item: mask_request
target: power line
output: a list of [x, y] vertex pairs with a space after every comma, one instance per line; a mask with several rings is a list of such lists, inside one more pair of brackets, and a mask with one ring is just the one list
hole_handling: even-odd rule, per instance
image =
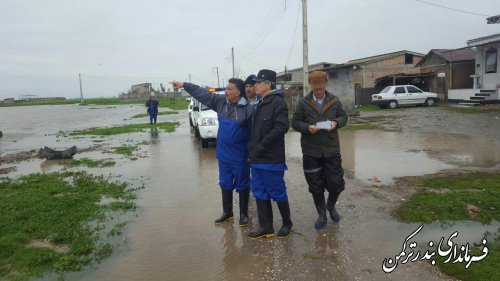
[[275, 1], [271, 7], [271, 8], [264, 18], [260, 25], [257, 29], [255, 33], [251, 36], [247, 43], [241, 48], [243, 50], [248, 49], [252, 49], [246, 47], [248, 46], [252, 47], [251, 46], [252, 42], [261, 35], [263, 34], [270, 24], [275, 18], [276, 17], [278, 12], [279, 12], [279, 1], [282, 1], [280, 0], [275, 0]]
[[298, 6], [296, 20], [295, 28], [292, 42], [289, 53], [287, 60], [285, 64], [285, 66], [288, 65], [289, 60], [290, 60], [294, 44], [296, 36], [297, 28], [299, 19], [300, 5], [300, 3]]
[[438, 7], [445, 9], [456, 11], [468, 14], [480, 16], [489, 17], [489, 15], [487, 15], [471, 12], [466, 11], [449, 7], [444, 6], [433, 3], [428, 2], [420, 0], [414, 0], [418, 2], [419, 2], [433, 6]]

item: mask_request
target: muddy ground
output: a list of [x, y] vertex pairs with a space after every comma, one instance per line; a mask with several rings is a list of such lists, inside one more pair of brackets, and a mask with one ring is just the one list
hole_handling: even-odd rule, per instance
[[[186, 112], [165, 117], [161, 121], [181, 121], [181, 126], [173, 133], [156, 135], [145, 133], [107, 138], [100, 144], [105, 148], [129, 141], [149, 140], [149, 144], [141, 147], [141, 152], [147, 156], [134, 161], [116, 156], [117, 166], [108, 168], [88, 170], [94, 173], [108, 174], [120, 180], [143, 181], [146, 188], [139, 192], [137, 213], [127, 218], [128, 223], [125, 233], [116, 241], [113, 255], [101, 263], [81, 272], [66, 274], [66, 280], [415, 280], [452, 280], [427, 262], [419, 262], [400, 265], [390, 275], [382, 271], [383, 260], [398, 254], [404, 241], [419, 225], [397, 222], [391, 215], [392, 210], [412, 194], [411, 180], [403, 181], [394, 178], [401, 176], [420, 176], [431, 173], [470, 170], [498, 170], [500, 161], [500, 113], [474, 115], [453, 113], [435, 107], [431, 108], [411, 108], [393, 111], [385, 110], [363, 114], [359, 117], [369, 119], [382, 126], [385, 130], [350, 132], [340, 132], [346, 178], [346, 191], [341, 195], [338, 206], [342, 219], [338, 225], [329, 222], [327, 229], [318, 231], [312, 226], [317, 215], [302, 172], [299, 134], [291, 131], [287, 136], [287, 171], [285, 177], [288, 189], [292, 219], [295, 225], [293, 235], [287, 240], [271, 239], [255, 241], [247, 239], [246, 234], [257, 226], [257, 216], [253, 200], [250, 208], [251, 224], [246, 228], [239, 228], [237, 220], [222, 226], [215, 226], [212, 221], [221, 213], [220, 192], [217, 183], [218, 168], [213, 144], [207, 149], [202, 149], [189, 126]], [[3, 129], [4, 137], [0, 141], [0, 159], [35, 148], [42, 143], [69, 147], [76, 141], [83, 147], [92, 147], [92, 139], [60, 139], [56, 141], [54, 136], [44, 136], [43, 129], [32, 129], [26, 121], [26, 128], [7, 130]], [[496, 230], [498, 223], [486, 227], [472, 221], [443, 224], [437, 222], [425, 226], [421, 234], [423, 241], [437, 240], [459, 229], [461, 241], [478, 242], [486, 230]], [[33, 158], [17, 163], [2, 164], [2, 168], [16, 167], [6, 175], [13, 176], [31, 172], [46, 172], [60, 170], [64, 164], [56, 161], [46, 161]], [[121, 118], [107, 122], [112, 123], [137, 113], [141, 113], [142, 107], [119, 107], [112, 109]], [[81, 109], [83, 119], [75, 129], [91, 126], [100, 117]], [[77, 154], [77, 157], [108, 158], [100, 150]], [[279, 229], [281, 221], [277, 208], [274, 204], [274, 229]], [[15, 143], [9, 132], [23, 138]], [[56, 108], [61, 111], [75, 109], [68, 106]], [[379, 184], [368, 181], [374, 177], [380, 179]], [[49, 275], [43, 279], [52, 280], [55, 275]], [[236, 197], [234, 203], [236, 214], [238, 202]], [[55, 125], [48, 129], [57, 132]]]

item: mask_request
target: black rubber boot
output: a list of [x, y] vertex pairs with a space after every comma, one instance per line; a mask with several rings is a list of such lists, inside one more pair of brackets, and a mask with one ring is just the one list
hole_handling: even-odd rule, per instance
[[256, 231], [250, 232], [248, 235], [251, 239], [270, 238], [274, 236], [273, 222], [272, 207], [270, 200], [257, 200], [256, 198], [258, 216], [259, 220], [260, 228]]
[[316, 193], [318, 194], [313, 194], [313, 198], [316, 209], [318, 213], [318, 217], [314, 225], [315, 229], [320, 229], [324, 228], [327, 224], [326, 207], [325, 202], [325, 198], [323, 193]]
[[340, 194], [341, 193], [330, 193], [328, 198], [328, 202], [327, 207], [330, 214], [331, 219], [336, 223], [339, 223], [340, 219], [340, 216], [335, 207], [337, 201]]
[[150, 123], [152, 126], [153, 122], [153, 119], [151, 117], [150, 119]]
[[234, 219], [233, 210], [233, 204], [232, 206], [233, 200], [233, 191], [231, 191], [225, 190], [221, 188], [222, 196], [223, 213], [222, 213], [221, 217], [215, 220], [215, 224], [221, 224], [226, 222], [226, 221]]
[[248, 209], [249, 199], [250, 189], [248, 188], [239, 192], [239, 198], [240, 216], [239, 223], [240, 227], [246, 227], [248, 224], [249, 219], [248, 218]]
[[293, 227], [293, 224], [290, 217], [290, 211], [289, 204], [288, 200], [286, 200], [281, 202], [277, 202], [278, 207], [281, 215], [282, 216], [283, 224], [279, 231], [278, 230], [277, 237], [280, 238], [287, 238], [289, 235]]

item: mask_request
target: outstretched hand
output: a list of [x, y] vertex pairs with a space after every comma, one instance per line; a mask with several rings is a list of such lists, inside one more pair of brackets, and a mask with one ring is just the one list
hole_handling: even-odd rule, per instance
[[169, 83], [173, 84], [172, 85], [174, 89], [179, 89], [183, 88], [183, 84], [185, 83], [177, 81], [174, 81]]

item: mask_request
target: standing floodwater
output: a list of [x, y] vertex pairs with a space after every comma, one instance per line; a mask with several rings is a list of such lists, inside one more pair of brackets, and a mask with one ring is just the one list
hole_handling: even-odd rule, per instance
[[[392, 203], [374, 195], [367, 179], [376, 176], [384, 183], [391, 183], [394, 176], [421, 175], [451, 168], [470, 167], [494, 167], [500, 162], [499, 139], [484, 140], [479, 136], [434, 133], [369, 131], [340, 132], [344, 163], [349, 175], [346, 179], [346, 191], [338, 206], [342, 219], [339, 225], [329, 224], [324, 230], [316, 231], [313, 226], [316, 216], [302, 171], [299, 134], [292, 132], [287, 133], [287, 162], [289, 169], [284, 176], [289, 191], [290, 207], [295, 225], [294, 232], [289, 239], [248, 240], [247, 232], [256, 227], [257, 221], [254, 199], [251, 199], [250, 209], [251, 225], [241, 229], [236, 221], [218, 227], [212, 222], [221, 212], [217, 162], [213, 144], [203, 149], [189, 127], [186, 111], [175, 115], [159, 116], [158, 122], [179, 121], [180, 125], [173, 134], [148, 130], [144, 132], [96, 138], [56, 137], [57, 132], [102, 126], [146, 122], [150, 119], [129, 119], [133, 115], [144, 112], [144, 106], [84, 107], [74, 105], [0, 108], [0, 128], [5, 136], [0, 139], [0, 156], [46, 146], [58, 148], [70, 147], [74, 144], [82, 148], [98, 144], [109, 147], [144, 141], [137, 160], [96, 151], [76, 155], [76, 157], [103, 158], [112, 157], [118, 163], [113, 167], [88, 170], [94, 173], [109, 174], [119, 180], [133, 181], [138, 179], [144, 182], [145, 188], [138, 192], [136, 216], [129, 216], [126, 228], [111, 256], [96, 266], [87, 268], [80, 272], [66, 274], [67, 280], [324, 280], [447, 280], [435, 268], [422, 263], [405, 265], [388, 275], [381, 270], [383, 258], [394, 256], [401, 247], [402, 240], [419, 225], [396, 222], [383, 208]], [[437, 225], [424, 228], [423, 236], [437, 239], [461, 227], [467, 230], [467, 237], [476, 242], [487, 229], [495, 230], [498, 224], [485, 227], [478, 224], [458, 225], [444, 230]], [[17, 166], [17, 171], [9, 176], [34, 172], [48, 172], [62, 169], [61, 164], [34, 159], [27, 162], [8, 164]], [[275, 212], [275, 229], [280, 222], [279, 214]], [[52, 274], [44, 279], [55, 278]]]

